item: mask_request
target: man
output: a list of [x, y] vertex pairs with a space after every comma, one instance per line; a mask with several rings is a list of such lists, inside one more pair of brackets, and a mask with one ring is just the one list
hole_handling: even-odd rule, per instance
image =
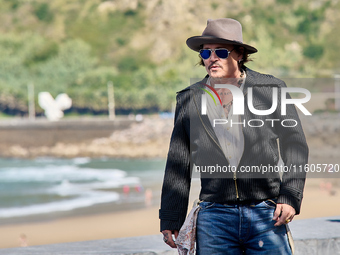
[[[200, 208], [197, 218], [197, 231], [196, 248], [197, 254], [291, 254], [285, 225], [292, 220], [295, 215], [299, 214], [306, 174], [302, 171], [285, 171], [281, 178], [278, 172], [268, 170], [278, 165], [280, 152], [284, 165], [294, 167], [306, 165], [308, 158], [308, 149], [303, 131], [294, 105], [288, 103], [285, 114], [281, 112], [281, 89], [286, 87], [284, 82], [272, 76], [261, 74], [249, 69], [244, 65], [248, 60], [248, 55], [257, 52], [256, 48], [243, 43], [241, 23], [232, 19], [208, 20], [207, 26], [201, 36], [195, 36], [188, 39], [187, 44], [191, 49], [200, 53], [201, 63], [205, 67], [208, 74], [205, 79], [192, 85], [178, 93], [174, 124], [163, 182], [160, 213], [161, 227], [165, 243], [174, 248], [176, 247], [172, 234], [176, 237], [186, 217], [192, 170], [199, 170], [201, 177]], [[242, 90], [245, 98], [243, 114], [235, 114], [236, 104], [235, 90]], [[247, 97], [252, 97], [253, 108], [263, 111], [271, 109], [276, 99], [277, 106], [275, 111], [270, 111], [266, 116], [255, 114], [249, 108]], [[256, 167], [263, 170], [263, 166], [267, 167], [267, 171], [244, 171]], [[230, 84], [227, 88], [217, 84]]]

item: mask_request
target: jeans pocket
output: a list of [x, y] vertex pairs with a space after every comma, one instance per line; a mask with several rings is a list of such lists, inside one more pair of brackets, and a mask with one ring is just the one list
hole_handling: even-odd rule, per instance
[[262, 204], [266, 207], [268, 208], [275, 209], [276, 207], [276, 201], [274, 200], [269, 199], [264, 201], [260, 204]]
[[202, 208], [200, 209], [201, 211], [204, 210], [208, 209], [214, 206], [216, 204], [213, 202], [202, 202], [198, 205]]

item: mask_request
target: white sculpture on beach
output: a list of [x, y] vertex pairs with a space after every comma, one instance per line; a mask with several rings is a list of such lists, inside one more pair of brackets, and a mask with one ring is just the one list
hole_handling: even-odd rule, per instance
[[57, 121], [61, 119], [64, 115], [63, 111], [70, 108], [72, 105], [72, 100], [68, 95], [64, 93], [60, 94], [54, 99], [50, 93], [48, 92], [40, 92], [38, 96], [38, 102], [41, 108], [45, 110], [45, 114], [48, 120], [53, 121]]

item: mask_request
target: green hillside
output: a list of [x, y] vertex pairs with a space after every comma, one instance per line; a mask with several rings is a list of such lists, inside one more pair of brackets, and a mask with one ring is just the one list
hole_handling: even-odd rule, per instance
[[191, 78], [203, 77], [205, 69], [196, 65], [199, 60], [197, 54], [186, 47], [185, 41], [188, 37], [200, 34], [204, 28], [208, 18], [228, 17], [238, 19], [243, 25], [245, 42], [255, 46], [259, 51], [248, 66], [261, 72], [274, 74], [279, 77], [331, 77], [340, 71], [340, 60], [338, 54], [340, 47], [340, 4], [338, 0], [301, 1], [285, 0], [236, 0], [232, 1], [214, 0], [180, 0], [176, 1], [154, 0], [118, 0], [112, 1], [90, 0], [5, 0], [0, 2], [0, 112], [8, 114], [27, 114], [27, 84], [34, 83], [37, 114], [42, 112], [37, 103], [37, 94], [42, 91], [49, 91], [54, 97], [60, 93], [65, 92], [73, 99], [73, 112], [101, 113], [107, 111], [107, 81], [114, 83], [116, 107], [121, 112], [137, 111], [144, 109], [155, 111], [170, 110], [175, 99], [175, 92], [188, 85]]

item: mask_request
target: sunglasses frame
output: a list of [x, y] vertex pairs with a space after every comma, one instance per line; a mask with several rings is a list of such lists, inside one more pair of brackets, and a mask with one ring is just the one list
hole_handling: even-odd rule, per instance
[[[215, 52], [216, 56], [221, 59], [227, 59], [232, 51], [235, 49], [233, 48], [230, 52], [228, 49], [224, 48], [217, 48], [215, 49], [201, 49], [199, 52], [199, 56], [204, 60], [206, 60], [210, 58], [212, 54], [212, 52]], [[227, 57], [225, 58], [220, 57], [217, 55], [216, 50], [226, 50], [228, 53]], [[204, 50], [209, 50], [210, 52], [210, 53], [209, 57], [205, 59], [205, 58], [202, 57], [201, 52], [202, 51]]]

